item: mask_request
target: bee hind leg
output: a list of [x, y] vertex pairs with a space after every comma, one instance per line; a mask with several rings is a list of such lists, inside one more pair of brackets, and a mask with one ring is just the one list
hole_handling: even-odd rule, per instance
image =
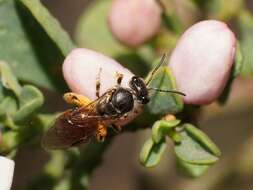
[[78, 107], [81, 107], [87, 105], [92, 102], [91, 100], [84, 96], [76, 93], [71, 92], [67, 92], [69, 93], [65, 93], [63, 96], [63, 99], [69, 104], [74, 105]]
[[104, 141], [107, 134], [107, 129], [104, 125], [100, 124], [99, 123], [96, 133], [96, 138], [98, 142], [103, 142]]

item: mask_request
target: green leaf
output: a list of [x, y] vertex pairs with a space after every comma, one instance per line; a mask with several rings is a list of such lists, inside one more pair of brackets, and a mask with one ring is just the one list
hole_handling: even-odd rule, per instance
[[190, 124], [186, 124], [184, 125], [186, 132], [187, 130], [187, 133], [197, 140], [204, 146], [205, 146], [206, 149], [213, 154], [218, 157], [221, 156], [221, 153], [219, 149], [207, 135], [203, 132], [192, 125]]
[[240, 74], [243, 67], [244, 57], [241, 50], [241, 46], [239, 42], [237, 42], [237, 46], [236, 51], [235, 61], [233, 71], [233, 78], [234, 78]]
[[64, 165], [66, 161], [65, 156], [63, 151], [54, 151], [52, 152], [51, 153], [51, 157], [49, 161], [46, 165], [44, 169], [46, 173], [55, 178], [59, 178], [62, 174], [64, 171]]
[[129, 51], [129, 50], [118, 42], [114, 38], [109, 30], [107, 22], [107, 15], [111, 5], [111, 0], [104, 0], [102, 1], [94, 1], [85, 11], [81, 16], [78, 22], [76, 33], [76, 40], [79, 46], [88, 48], [96, 50], [110, 56], [118, 56], [125, 53]]
[[181, 34], [183, 30], [183, 27], [181, 22], [179, 18], [176, 14], [167, 12], [165, 14], [164, 12], [162, 16], [164, 25], [170, 30], [176, 33], [177, 34]]
[[156, 143], [151, 139], [148, 139], [144, 144], [140, 153], [140, 161], [143, 166], [148, 167], [153, 167], [157, 165], [158, 165], [165, 150], [167, 145], [165, 140], [163, 137], [160, 142]]
[[159, 143], [163, 137], [164, 138], [167, 134], [168, 135], [170, 130], [171, 130], [175, 127], [180, 123], [180, 120], [176, 120], [168, 121], [164, 120], [160, 120], [155, 122], [152, 128], [152, 138], [155, 143]]
[[[180, 112], [183, 108], [183, 104], [182, 97], [179, 95], [173, 93], [163, 92], [159, 92], [155, 91], [152, 95], [150, 103], [148, 104], [148, 108], [151, 114], [157, 114], [176, 113]], [[170, 69], [166, 66], [165, 66], [159, 69], [154, 75], [154, 77], [149, 86], [152, 87], [161, 89], [166, 90], [176, 90], [176, 85], [175, 80]]]
[[49, 12], [41, 3], [39, 0], [20, 0], [30, 11], [31, 13], [38, 22], [43, 28], [50, 38], [51, 38], [61, 51], [64, 56], [67, 56], [68, 54], [75, 46], [66, 31], [62, 28], [60, 24]]
[[19, 98], [19, 110], [15, 113], [14, 118], [14, 119], [16, 122], [24, 120], [26, 118], [35, 112], [38, 108], [42, 106], [44, 99], [42, 94], [36, 87], [29, 85], [25, 85], [22, 89]]
[[244, 58], [241, 51], [241, 47], [239, 42], [237, 42], [235, 60], [232, 69], [232, 71], [225, 87], [221, 95], [219, 96], [218, 101], [218, 102], [220, 105], [224, 105], [227, 101], [229, 97], [231, 90], [234, 79], [241, 73], [243, 66]]
[[177, 165], [180, 172], [186, 176], [195, 178], [199, 177], [205, 173], [212, 165], [203, 165], [191, 164], [182, 160], [178, 159], [177, 161]]
[[241, 41], [240, 39], [241, 50], [244, 57], [244, 61], [242, 69], [241, 75], [246, 76], [252, 76], [253, 74], [253, 56], [252, 52], [253, 50], [252, 46], [253, 42], [253, 16], [248, 12], [242, 12], [239, 16], [239, 27], [241, 34]]
[[4, 88], [1, 82], [0, 83], [0, 102], [3, 100], [5, 95], [4, 94]]
[[13, 91], [17, 97], [18, 96], [19, 96], [21, 89], [21, 87], [18, 82], [16, 78], [7, 64], [8, 63], [6, 63], [2, 61], [0, 61], [0, 70], [1, 82], [3, 86], [4, 87]]
[[233, 0], [227, 1], [221, 0], [217, 0], [207, 1], [199, 0], [197, 1], [202, 1], [206, 3], [206, 5], [202, 6], [201, 9], [202, 10], [206, 11], [205, 12], [209, 12], [209, 16], [210, 15], [212, 15], [212, 18], [223, 21], [228, 22], [240, 14], [242, 9], [244, 5], [244, 1], [242, 0]]
[[8, 154], [11, 150], [12, 149], [16, 146], [17, 146], [18, 142], [17, 137], [17, 132], [13, 131], [9, 131], [2, 134], [2, 142], [0, 146], [0, 153], [3, 154]]
[[171, 130], [168, 132], [168, 136], [176, 143], [180, 143], [182, 139], [181, 134], [180, 136], [180, 132], [179, 134], [178, 132], [174, 130]]
[[12, 115], [16, 112], [18, 108], [17, 101], [14, 96], [6, 96], [0, 103], [0, 116]]
[[181, 134], [182, 138], [180, 143], [176, 143], [175, 146], [175, 152], [178, 158], [188, 163], [193, 164], [204, 164], [204, 165], [208, 164], [212, 164], [218, 161], [220, 153], [219, 149], [215, 146], [213, 142], [202, 132], [196, 128], [189, 124], [184, 124], [186, 125], [183, 125], [184, 130], [182, 130], [180, 134]]
[[[50, 89], [61, 89], [66, 86], [61, 73], [61, 63], [63, 62], [64, 58], [62, 51], [67, 51], [67, 48], [62, 47], [65, 40], [67, 40], [63, 37], [63, 41], [59, 45], [59, 40], [52, 39], [54, 36], [47, 30], [57, 30], [55, 33], [60, 37], [65, 30], [58, 30], [60, 28], [55, 26], [55, 22], [49, 22], [50, 16], [48, 13], [41, 13], [46, 9], [39, 6], [38, 1], [31, 1], [26, 5], [31, 9], [30, 5], [35, 4], [38, 6], [33, 7], [33, 13], [19, 0], [7, 0], [1, 2], [0, 7], [0, 60], [6, 61], [20, 81], [21, 80], [28, 82]], [[42, 17], [41, 20], [49, 24], [42, 26], [33, 16], [34, 12], [40, 12]], [[40, 17], [36, 13], [36, 18]]]
[[56, 118], [60, 115], [59, 113], [49, 114], [44, 114], [38, 113], [40, 114], [36, 114], [36, 118], [38, 123], [39, 123], [40, 126], [42, 126], [44, 131], [48, 130], [55, 122]]

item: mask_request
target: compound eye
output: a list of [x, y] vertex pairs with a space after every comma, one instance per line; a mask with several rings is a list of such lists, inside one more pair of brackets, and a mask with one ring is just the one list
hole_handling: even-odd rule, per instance
[[132, 79], [129, 84], [131, 89], [133, 89], [134, 90], [138, 100], [139, 100], [144, 104], [148, 103], [149, 100], [148, 95], [148, 91], [146, 85], [142, 79], [138, 77], [134, 76], [133, 78], [132, 76]]
[[145, 104], [149, 103], [150, 99], [149, 100], [148, 96], [143, 96], [142, 99], [142, 104]]
[[134, 82], [138, 81], [138, 77], [134, 76], [133, 75], [132, 79]]

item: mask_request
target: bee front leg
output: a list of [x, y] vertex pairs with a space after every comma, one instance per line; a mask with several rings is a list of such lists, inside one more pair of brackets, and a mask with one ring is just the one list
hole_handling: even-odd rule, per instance
[[112, 124], [111, 127], [113, 130], [114, 131], [117, 133], [121, 132], [122, 128], [120, 125]]
[[65, 93], [63, 96], [63, 99], [69, 104], [74, 105], [78, 107], [81, 107], [87, 105], [93, 101], [84, 96], [76, 93], [71, 92], [67, 92], [69, 93]]
[[99, 142], [103, 142], [104, 141], [107, 134], [107, 129], [104, 125], [100, 124], [98, 124], [98, 127], [96, 133], [96, 137], [98, 141]]
[[102, 68], [99, 68], [99, 72], [96, 78], [96, 97], [99, 98], [100, 96], [100, 88], [101, 86], [100, 77], [102, 70]]
[[116, 77], [118, 86], [119, 84], [120, 86], [123, 78], [123, 74], [116, 72]]

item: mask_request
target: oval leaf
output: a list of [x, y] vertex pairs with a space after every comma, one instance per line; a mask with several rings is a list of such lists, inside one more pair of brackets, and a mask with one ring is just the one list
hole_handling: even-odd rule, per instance
[[[150, 102], [148, 106], [149, 111], [153, 114], [161, 114], [172, 113], [176, 113], [180, 112], [183, 108], [183, 104], [182, 97], [179, 95], [167, 92], [160, 92], [156, 91], [150, 96], [152, 96]], [[150, 87], [166, 90], [176, 90], [176, 85], [175, 80], [170, 69], [166, 66], [162, 67], [155, 73], [153, 78], [150, 84]]]
[[191, 164], [182, 160], [178, 159], [177, 161], [177, 165], [179, 170], [182, 174], [186, 176], [195, 178], [199, 177], [205, 173], [212, 165], [203, 165]]
[[235, 64], [233, 70], [233, 77], [235, 77], [239, 75], [243, 67], [243, 63], [244, 59], [241, 49], [240, 43], [238, 42], [237, 41], [236, 53], [235, 60]]
[[153, 167], [159, 164], [161, 158], [165, 150], [167, 145], [166, 144], [165, 139], [163, 139], [158, 143], [153, 143], [155, 142], [151, 139], [148, 139], [144, 144], [140, 153], [140, 161], [143, 166], [148, 167]]
[[6, 61], [13, 71], [19, 80], [23, 80], [50, 89], [61, 89], [65, 87], [63, 78], [61, 74], [61, 64], [64, 59], [63, 52], [69, 51], [71, 45], [63, 45], [66, 43], [70, 44], [66, 38], [63, 29], [59, 28], [59, 25], [43, 6], [39, 2], [38, 0], [32, 1], [9, 0], [7, 1], [1, 1], [0, 12], [0, 60]]
[[1, 82], [4, 87], [11, 90], [15, 93], [16, 96], [19, 96], [21, 90], [21, 86], [19, 85], [18, 81], [12, 72], [8, 65], [8, 64], [3, 61], [0, 61], [0, 70]]
[[12, 96], [7, 96], [1, 101], [0, 106], [0, 116], [7, 115], [12, 115], [17, 111], [18, 107], [16, 99]]
[[35, 87], [30, 85], [26, 85], [22, 88], [21, 93], [19, 97], [20, 105], [20, 107], [18, 111], [17, 111], [14, 117], [15, 122], [16, 121], [20, 121], [24, 119], [28, 116], [35, 112], [43, 103], [44, 99], [42, 93]]
[[198, 141], [204, 146], [205, 146], [206, 149], [213, 154], [218, 157], [221, 156], [221, 153], [219, 149], [209, 137], [203, 132], [192, 125], [190, 124], [185, 124], [185, 129], [189, 135], [190, 135]]
[[16, 147], [18, 143], [17, 136], [18, 136], [17, 132], [11, 131], [9, 131], [2, 134], [2, 142], [0, 148], [0, 153], [5, 155], [9, 153], [13, 147], [14, 149], [15, 145]]
[[248, 76], [252, 76], [253, 74], [253, 56], [252, 52], [253, 34], [253, 17], [251, 13], [245, 11], [240, 14], [239, 15], [239, 28], [241, 35], [241, 39], [240, 43], [242, 52], [244, 56], [244, 61], [242, 69], [241, 75]]
[[212, 164], [218, 161], [217, 151], [215, 148], [215, 152], [212, 148], [212, 153], [210, 150], [210, 139], [205, 137], [208, 137], [204, 135], [203, 134], [199, 135], [200, 132], [198, 130], [198, 135], [196, 135], [196, 130], [194, 136], [192, 130], [192, 129], [188, 124], [184, 126], [186, 128], [182, 131], [180, 133], [182, 137], [181, 142], [175, 144], [175, 152], [178, 158], [188, 163], [195, 164], [204, 164], [204, 165], [208, 164]]
[[67, 55], [75, 46], [68, 34], [61, 26], [60, 24], [49, 12], [41, 3], [40, 0], [32, 0], [34, 1], [28, 0], [20, 0], [29, 10], [33, 16], [43, 28], [48, 35], [55, 43], [61, 51], [64, 56], [68, 56]]
[[180, 122], [180, 120], [171, 120], [173, 121], [159, 120], [161, 121], [156, 121], [153, 126], [152, 129], [152, 138], [155, 143], [156, 143], [160, 142], [163, 137], [167, 135], [168, 135], [169, 132], [172, 128], [177, 126]]

